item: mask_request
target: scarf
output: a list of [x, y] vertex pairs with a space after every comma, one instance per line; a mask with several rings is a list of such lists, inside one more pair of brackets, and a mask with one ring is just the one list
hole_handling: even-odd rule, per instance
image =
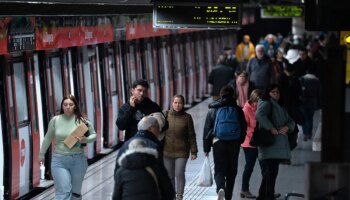
[[242, 84], [242, 78], [238, 76], [236, 80], [236, 89], [238, 93], [237, 102], [238, 100], [238, 105], [241, 107], [243, 107], [248, 100], [248, 94], [249, 82], [247, 79], [246, 82]]

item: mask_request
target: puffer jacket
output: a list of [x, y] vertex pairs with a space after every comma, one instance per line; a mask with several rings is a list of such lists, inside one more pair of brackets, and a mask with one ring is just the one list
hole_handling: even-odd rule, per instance
[[[271, 100], [259, 100], [257, 110], [255, 114], [256, 119], [259, 123], [261, 127], [267, 130], [274, 128], [278, 129], [284, 126], [288, 126], [289, 129], [288, 134], [292, 133], [295, 127], [295, 123], [288, 113], [286, 109], [278, 104], [275, 100], [269, 99]], [[258, 147], [259, 155], [259, 160], [266, 159], [287, 159], [287, 160], [291, 158], [291, 154], [288, 139], [288, 135], [279, 134], [274, 136], [275, 140], [274, 144], [268, 147]], [[267, 116], [271, 116], [270, 118]]]
[[[168, 175], [164, 167], [158, 164], [156, 157], [157, 157], [157, 150], [147, 147], [141, 147], [143, 148], [132, 149], [128, 149], [122, 154], [118, 160], [120, 167], [115, 175], [115, 183], [112, 200], [145, 200], [149, 199], [156, 200], [174, 200], [174, 190], [172, 184]], [[151, 167], [155, 174], [158, 181], [159, 190], [161, 194], [161, 198], [159, 198], [157, 185], [153, 177], [146, 169], [146, 167]]]
[[239, 115], [240, 122], [241, 128], [240, 143], [243, 143], [244, 140], [246, 135], [247, 126], [242, 108], [238, 106], [233, 98], [224, 98], [213, 102], [209, 105], [209, 110], [207, 114], [205, 123], [204, 127], [203, 138], [203, 146], [204, 152], [210, 152], [211, 147], [213, 143], [213, 132], [216, 116], [217, 109], [221, 107], [230, 106], [235, 107]]
[[246, 102], [243, 108], [243, 110], [245, 117], [247, 125], [247, 131], [246, 136], [244, 141], [241, 145], [241, 147], [250, 148], [257, 148], [250, 145], [250, 141], [252, 137], [253, 132], [256, 125], [255, 113], [257, 108], [258, 107], [250, 104], [248, 103], [250, 102]]
[[188, 158], [191, 151], [191, 155], [197, 155], [198, 149], [197, 150], [196, 136], [194, 128], [193, 121], [191, 115], [185, 112], [186, 111], [181, 111], [177, 112], [172, 109], [167, 113], [167, 119], [169, 127], [165, 132], [164, 147], [164, 156], [171, 158]]

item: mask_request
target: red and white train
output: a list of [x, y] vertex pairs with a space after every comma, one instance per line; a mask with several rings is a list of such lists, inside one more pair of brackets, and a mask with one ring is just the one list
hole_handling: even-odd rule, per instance
[[[144, 78], [150, 82], [149, 97], [156, 102], [164, 109], [169, 109], [171, 102], [171, 97], [175, 94], [181, 94], [185, 96], [187, 104], [191, 105], [202, 99], [208, 94], [207, 77], [223, 47], [227, 45], [235, 46], [235, 30], [153, 30], [151, 23], [138, 20], [121, 19], [117, 16], [109, 17], [103, 17], [6, 17], [0, 18], [0, 171], [0, 186], [4, 186], [4, 199], [16, 199], [21, 198], [33, 191], [40, 183], [40, 171], [38, 162], [38, 156], [41, 143], [46, 132], [49, 120], [60, 111], [60, 103], [64, 95], [73, 94], [77, 97], [82, 110], [94, 125], [97, 133], [97, 141], [86, 146], [86, 154], [89, 160], [94, 159], [109, 149], [113, 149], [118, 143], [120, 134], [115, 124], [119, 107], [128, 99], [130, 85], [135, 79]], [[50, 178], [49, 166], [51, 153], [46, 155], [46, 178]]]

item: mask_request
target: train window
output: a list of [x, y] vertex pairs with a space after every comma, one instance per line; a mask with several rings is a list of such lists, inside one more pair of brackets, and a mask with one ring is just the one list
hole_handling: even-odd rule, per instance
[[14, 80], [15, 94], [17, 98], [16, 97], [17, 114], [18, 123], [20, 124], [28, 120], [29, 119], [28, 114], [27, 96], [26, 89], [24, 65], [25, 64], [21, 62], [19, 63], [15, 63], [13, 64], [14, 76]]
[[29, 84], [30, 90], [29, 88], [30, 98], [32, 98], [31, 103], [32, 110], [31, 115], [32, 121], [33, 119], [34, 126], [33, 126], [35, 130], [34, 133], [38, 133], [37, 131], [39, 127], [38, 128], [37, 115], [36, 97], [37, 98], [35, 95], [36, 93], [35, 85], [35, 81], [33, 75], [34, 71], [34, 67], [32, 61], [33, 63], [33, 58], [30, 58], [27, 63], [29, 68], [31, 72], [29, 77], [30, 79]]
[[108, 49], [108, 60], [110, 68], [110, 74], [111, 86], [111, 90], [112, 94], [115, 94], [117, 91], [116, 73], [116, 64], [114, 58], [114, 54], [113, 49]]
[[60, 110], [60, 105], [63, 98], [63, 91], [62, 82], [63, 84], [62, 78], [62, 74], [60, 57], [52, 57], [51, 59], [53, 84], [54, 84], [53, 87], [55, 93], [54, 97], [56, 112], [57, 114]]
[[[170, 28], [218, 28], [239, 27], [241, 24], [241, 5], [237, 3], [229, 3], [207, 2], [198, 2], [194, 3], [186, 2], [163, 2], [155, 1], [153, 11], [153, 27]], [[181, 12], [181, 15], [177, 14]]]
[[8, 98], [8, 106], [9, 124], [9, 130], [11, 130], [12, 138], [17, 139], [17, 134], [15, 122], [15, 112], [13, 98], [12, 88], [12, 83], [11, 78], [8, 78], [7, 81], [8, 95], [7, 100]]
[[148, 69], [146, 74], [148, 75], [147, 79], [149, 80], [150, 84], [150, 91], [151, 93], [150, 98], [155, 101], [156, 100], [155, 85], [155, 78], [153, 72], [153, 71], [155, 67], [153, 63], [152, 49], [152, 45], [151, 42], [147, 42], [145, 52], [145, 57], [144, 55], [146, 67], [144, 68]]

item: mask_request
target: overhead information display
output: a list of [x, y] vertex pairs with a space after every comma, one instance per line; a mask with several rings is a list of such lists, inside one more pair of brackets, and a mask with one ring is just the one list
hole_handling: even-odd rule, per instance
[[261, 9], [261, 17], [264, 18], [285, 18], [296, 17], [300, 17], [304, 16], [304, 7], [295, 5], [293, 6], [274, 5], [270, 6], [263, 6]]
[[161, 2], [155, 2], [153, 10], [153, 26], [157, 28], [210, 28], [239, 27], [241, 24], [241, 8], [240, 4], [228, 3], [202, 3], [204, 2], [196, 3], [183, 3]]

